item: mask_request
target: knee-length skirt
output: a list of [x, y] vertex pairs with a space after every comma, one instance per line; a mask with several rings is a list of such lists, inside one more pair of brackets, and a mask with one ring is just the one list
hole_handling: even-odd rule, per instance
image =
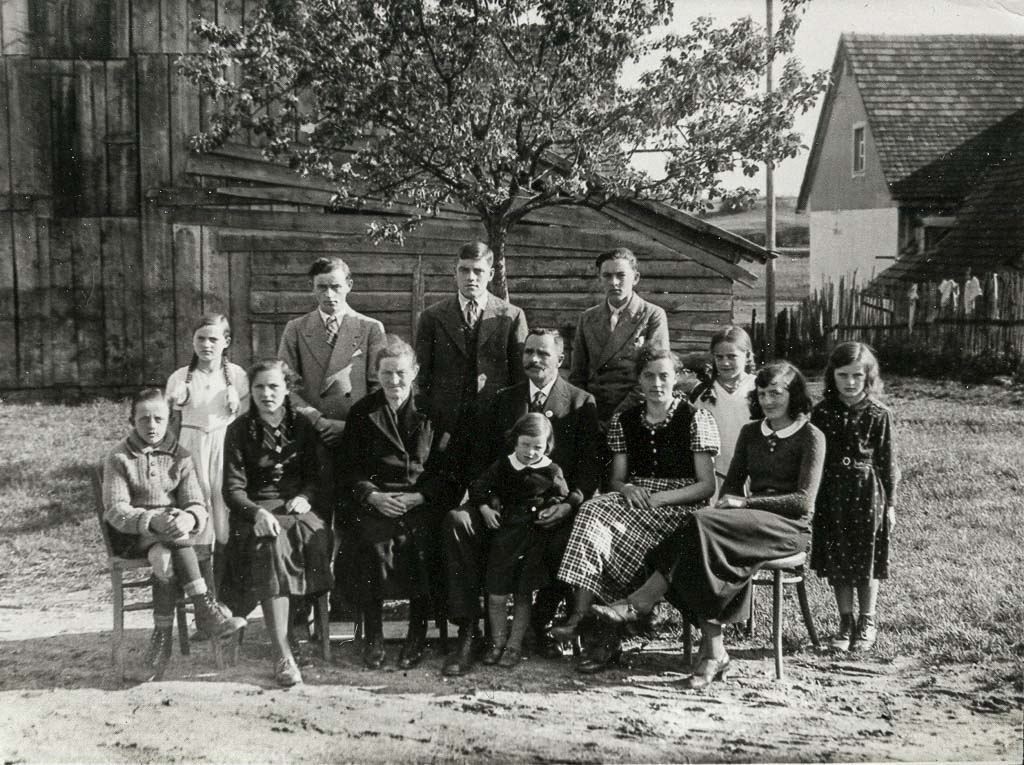
[[728, 623], [746, 620], [750, 606], [750, 579], [765, 563], [805, 551], [810, 537], [807, 521], [791, 519], [771, 512], [749, 508], [705, 508], [695, 512], [671, 535], [651, 550], [646, 559], [648, 571], [660, 571], [670, 584], [665, 598], [694, 622], [713, 620]]
[[[575, 519], [558, 573], [558, 580], [593, 593], [606, 603], [624, 597], [642, 581], [644, 574], [644, 557], [654, 547], [673, 532], [698, 505], [677, 505], [648, 509], [630, 508], [620, 493], [614, 492], [584, 502]], [[632, 482], [653, 492], [679, 489], [695, 483], [693, 479], [675, 479], [632, 477]]]

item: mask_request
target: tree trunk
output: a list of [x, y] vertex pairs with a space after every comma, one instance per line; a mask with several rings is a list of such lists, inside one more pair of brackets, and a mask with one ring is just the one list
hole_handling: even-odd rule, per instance
[[505, 258], [505, 243], [507, 236], [507, 229], [503, 222], [487, 223], [488, 239], [488, 245], [494, 254], [494, 277], [490, 286], [490, 291], [497, 296], [508, 301], [509, 296]]

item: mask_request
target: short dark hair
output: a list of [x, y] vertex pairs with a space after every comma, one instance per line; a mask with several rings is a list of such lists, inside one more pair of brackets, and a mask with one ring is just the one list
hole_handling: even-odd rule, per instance
[[648, 342], [641, 349], [637, 357], [634, 367], [636, 377], [639, 378], [645, 367], [658, 360], [667, 359], [671, 360], [675, 373], [678, 375], [683, 368], [683, 363], [679, 355], [662, 345], [652, 342]]
[[484, 260], [493, 268], [494, 254], [490, 247], [484, 243], [478, 241], [464, 244], [460, 249], [457, 256], [457, 260]]
[[638, 261], [634, 253], [629, 248], [620, 247], [600, 253], [595, 260], [597, 270], [600, 271], [602, 264], [607, 261], [621, 259], [628, 261], [634, 272], [639, 273]]
[[346, 277], [351, 278], [351, 272], [346, 262], [339, 257], [332, 256], [330, 257], [320, 257], [312, 264], [308, 272], [309, 278], [312, 279], [319, 275], [329, 273], [336, 270], [342, 271]]
[[869, 395], [876, 395], [881, 392], [883, 386], [879, 371], [879, 365], [873, 348], [865, 343], [854, 341], [848, 341], [839, 344], [833, 349], [824, 373], [825, 379], [824, 397], [829, 398], [838, 398], [839, 394], [835, 383], [835, 369], [855, 363], [859, 363], [864, 366], [865, 378], [865, 393]]
[[145, 402], [155, 400], [160, 400], [169, 405], [169, 403], [162, 390], [155, 387], [147, 387], [136, 392], [130, 399], [130, 422], [134, 423], [134, 419], [138, 405]]
[[811, 413], [813, 406], [813, 401], [810, 395], [806, 379], [799, 369], [789, 362], [784, 360], [777, 360], [767, 364], [758, 371], [755, 377], [755, 388], [749, 393], [749, 406], [752, 419], [759, 420], [765, 416], [757, 397], [757, 389], [765, 388], [775, 381], [782, 381], [790, 395], [788, 415], [794, 418]]
[[546, 416], [538, 412], [533, 412], [526, 414], [519, 418], [507, 432], [506, 437], [513, 450], [520, 436], [533, 436], [547, 437], [546, 453], [550, 454], [554, 447], [554, 433], [550, 422]]
[[560, 353], [564, 353], [564, 339], [560, 331], [554, 328], [538, 327], [533, 327], [528, 330], [528, 336], [539, 336], [543, 337], [548, 336], [552, 337]]

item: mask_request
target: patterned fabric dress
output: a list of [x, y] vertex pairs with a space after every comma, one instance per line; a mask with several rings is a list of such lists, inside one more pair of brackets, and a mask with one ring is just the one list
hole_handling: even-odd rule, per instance
[[837, 399], [827, 398], [814, 409], [811, 420], [826, 436], [825, 466], [814, 517], [811, 568], [834, 585], [860, 586], [874, 579], [886, 579], [889, 575], [888, 555], [890, 535], [886, 506], [894, 504], [899, 478], [891, 412], [875, 399], [868, 397], [850, 407]]
[[[602, 601], [611, 602], [628, 594], [644, 575], [644, 557], [648, 551], [669, 535], [694, 508], [706, 504], [666, 506], [652, 509], [631, 509], [619, 492], [612, 492], [584, 502], [576, 518], [558, 574], [560, 580], [596, 594]], [[719, 447], [718, 431], [711, 414], [677, 398], [673, 400], [668, 417], [660, 423], [648, 422], [643, 404], [612, 416], [607, 442], [613, 454], [627, 454], [629, 464], [629, 481], [652, 492], [680, 489], [696, 482], [693, 454], [699, 453], [717, 454]]]

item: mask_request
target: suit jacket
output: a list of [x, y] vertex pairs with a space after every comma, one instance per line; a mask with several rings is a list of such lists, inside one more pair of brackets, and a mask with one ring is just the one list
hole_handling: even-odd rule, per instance
[[[600, 435], [596, 404], [593, 396], [559, 377], [555, 382], [545, 403], [544, 411], [553, 426], [555, 443], [551, 458], [563, 470], [570, 492], [567, 500], [574, 508], [593, 495], [599, 484], [601, 476], [598, 460], [598, 447]], [[504, 435], [517, 420], [529, 411], [529, 381], [525, 381], [499, 391], [490, 410], [490, 420], [482, 439], [484, 447], [471, 450], [474, 461], [473, 478], [479, 475], [499, 457], [510, 453], [511, 447]]]
[[649, 341], [665, 348], [670, 348], [667, 317], [663, 309], [644, 300], [634, 293], [620, 315], [614, 332], [610, 331], [610, 312], [606, 301], [589, 309], [580, 316], [573, 343], [570, 378], [573, 384], [593, 394], [596, 400], [599, 420], [606, 424], [615, 412], [622, 411], [642, 401], [635, 369], [635, 363], [641, 348]]
[[380, 386], [374, 364], [377, 353], [384, 347], [384, 329], [381, 322], [354, 312], [346, 313], [341, 320], [334, 348], [327, 341], [326, 329], [318, 311], [314, 311], [288, 322], [284, 330], [277, 356], [287, 362], [302, 379], [302, 394], [293, 393], [293, 402], [300, 408], [311, 407], [315, 412], [305, 412], [315, 426], [322, 416], [334, 420], [345, 420], [352, 405]]
[[463, 380], [471, 363], [463, 329], [464, 323], [457, 295], [453, 295], [430, 306], [421, 314], [416, 336], [415, 347], [420, 369], [418, 387], [431, 418], [440, 429], [454, 432], [458, 429], [460, 414], [468, 404], [474, 404], [477, 412], [483, 411], [499, 390], [523, 379], [522, 350], [527, 333], [527, 322], [522, 310], [490, 294], [480, 319], [476, 353], [477, 390], [475, 402], [463, 401]]

